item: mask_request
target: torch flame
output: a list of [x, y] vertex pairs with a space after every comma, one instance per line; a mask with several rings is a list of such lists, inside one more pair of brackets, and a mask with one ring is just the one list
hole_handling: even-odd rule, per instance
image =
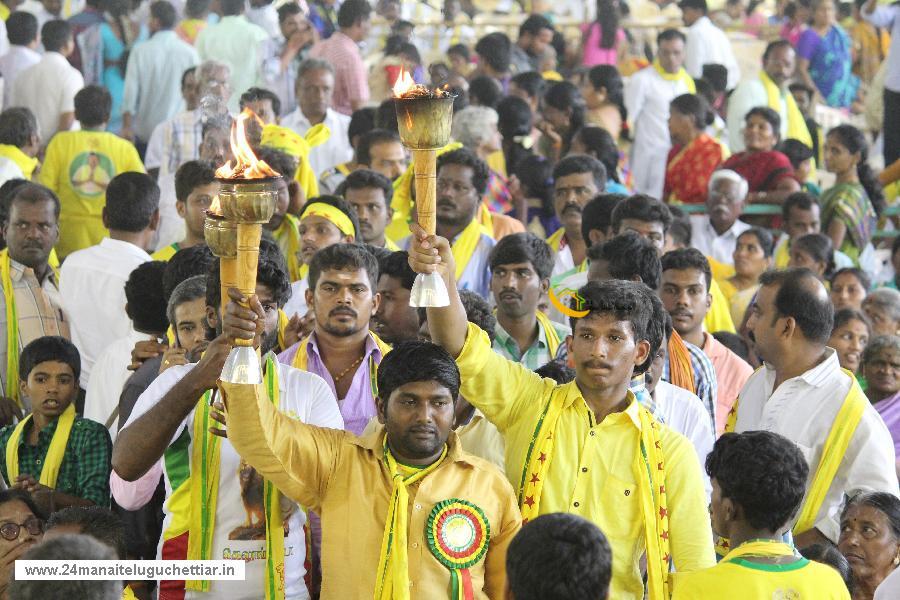
[[257, 158], [248, 141], [245, 128], [245, 121], [252, 119], [256, 120], [262, 128], [262, 121], [250, 108], [245, 108], [232, 124], [230, 139], [231, 150], [236, 159], [234, 167], [230, 160], [216, 170], [216, 177], [223, 179], [257, 179], [281, 176], [264, 161]]
[[213, 198], [211, 202], [209, 207], [206, 212], [211, 215], [222, 216], [222, 213], [218, 193]]
[[401, 97], [413, 90], [416, 86], [415, 82], [409, 72], [402, 67], [401, 67], [399, 75], [393, 87], [393, 93], [395, 97]]

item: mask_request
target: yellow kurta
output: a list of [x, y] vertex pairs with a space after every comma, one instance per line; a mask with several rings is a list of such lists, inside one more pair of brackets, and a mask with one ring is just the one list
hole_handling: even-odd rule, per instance
[[[383, 457], [384, 428], [380, 426], [370, 434], [359, 438], [348, 432], [310, 426], [279, 413], [266, 398], [264, 388], [223, 384], [228, 406], [227, 424], [229, 439], [238, 453], [286, 496], [316, 511], [322, 518], [322, 600], [371, 600], [374, 594], [376, 573], [392, 485]], [[444, 463], [418, 483], [409, 486], [408, 549], [410, 592], [411, 598], [449, 599], [450, 571], [431, 554], [425, 538], [425, 523], [435, 503], [452, 498], [468, 500], [482, 509], [490, 524], [489, 550], [483, 559], [469, 569], [476, 598], [502, 599], [505, 582], [505, 558], [508, 545], [522, 525], [513, 490], [496, 467], [463, 451], [455, 433], [451, 433], [448, 453]]]
[[[644, 595], [639, 566], [645, 547], [638, 485], [632, 467], [639, 449], [640, 425], [636, 403], [632, 402], [624, 412], [612, 414], [592, 427], [584, 415], [590, 412], [576, 384], [567, 384], [565, 405], [556, 427], [557, 441], [541, 497], [540, 513], [568, 512], [580, 515], [598, 525], [608, 538], [613, 552], [613, 574], [609, 597], [618, 600], [640, 600]], [[503, 434], [506, 445], [506, 473], [514, 486], [518, 486], [526, 456], [539, 418], [556, 384], [493, 352], [488, 335], [470, 322], [466, 342], [457, 360], [463, 384], [460, 393], [482, 412]], [[715, 562], [706, 497], [697, 456], [689, 441], [664, 425], [660, 431], [667, 481], [671, 553], [677, 570], [689, 571], [711, 567]]]
[[131, 171], [146, 172], [134, 145], [110, 132], [83, 130], [57, 133], [50, 141], [39, 176], [39, 182], [53, 190], [59, 197], [61, 205], [59, 224], [60, 234], [56, 249], [62, 259], [70, 253], [99, 243], [108, 232], [100, 219], [105, 203], [106, 189], [112, 178], [121, 173]]

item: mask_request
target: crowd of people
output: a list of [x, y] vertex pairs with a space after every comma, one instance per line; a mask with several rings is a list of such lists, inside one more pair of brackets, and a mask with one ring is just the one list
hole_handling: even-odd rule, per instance
[[[0, 290], [0, 598], [430, 599], [465, 598], [666, 600], [794, 598], [880, 600], [900, 598], [900, 243], [893, 205], [900, 181], [900, 7], [871, 0], [779, 0], [773, 8], [736, 0], [714, 7], [705, 0], [563, 1], [241, 0], [0, 0]], [[236, 159], [232, 131], [239, 120], [254, 154], [279, 174], [274, 215], [263, 227], [254, 294], [223, 286], [219, 258], [206, 246], [205, 220], [218, 207], [219, 167]], [[404, 78], [454, 95], [451, 143], [436, 152], [436, 233], [418, 226], [413, 166], [398, 132], [393, 86]], [[16, 581], [16, 559], [243, 560], [245, 580]], [[239, 341], [259, 349], [264, 383], [240, 386], [218, 380], [231, 349]], [[449, 306], [416, 308], [409, 304], [419, 274], [437, 274], [448, 288]], [[758, 67], [748, 70], [732, 42], [759, 37]], [[843, 116], [834, 128], [819, 125], [820, 109]], [[874, 105], [879, 122], [862, 125]]]

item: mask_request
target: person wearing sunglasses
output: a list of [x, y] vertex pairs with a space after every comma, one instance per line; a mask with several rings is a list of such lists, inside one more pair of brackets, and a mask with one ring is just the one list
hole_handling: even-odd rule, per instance
[[30, 549], [41, 541], [43, 534], [43, 521], [39, 510], [29, 494], [22, 490], [10, 489], [0, 491], [0, 597], [5, 597], [7, 587], [11, 580], [14, 570], [15, 561], [23, 556]]

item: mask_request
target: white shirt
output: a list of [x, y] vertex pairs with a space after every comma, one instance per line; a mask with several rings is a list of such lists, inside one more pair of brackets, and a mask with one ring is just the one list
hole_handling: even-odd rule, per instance
[[[767, 364], [752, 375], [739, 395], [736, 431], [767, 430], [784, 436], [799, 446], [810, 467], [810, 483], [821, 460], [823, 448], [834, 421], [851, 386], [851, 378], [841, 370], [836, 352], [828, 347], [825, 360], [808, 371], [783, 383], [773, 392], [776, 373], [774, 368]], [[859, 491], [880, 491], [896, 495], [898, 491], [894, 447], [890, 433], [874, 408], [868, 403], [815, 521], [815, 527], [833, 542], [838, 541], [840, 510], [845, 494], [852, 495]]]
[[129, 55], [126, 71], [122, 112], [132, 113], [134, 133], [139, 140], [148, 141], [156, 126], [178, 114], [184, 104], [181, 92], [181, 80], [183, 72], [199, 63], [199, 57], [194, 47], [181, 40], [173, 30], [163, 30], [155, 33], [147, 40], [137, 44]]
[[631, 162], [634, 185], [634, 192], [648, 194], [656, 198], [662, 197], [664, 186], [667, 156], [671, 143], [668, 127], [669, 105], [674, 98], [690, 91], [681, 80], [669, 81], [660, 76], [652, 65], [639, 71], [633, 75], [625, 87], [625, 103], [630, 120], [634, 125], [635, 134]]
[[277, 38], [281, 37], [281, 31], [279, 25], [277, 10], [274, 2], [263, 6], [257, 7], [248, 6], [245, 14], [248, 21], [264, 30], [270, 38]]
[[97, 245], [70, 254], [64, 262], [60, 271], [60, 292], [65, 312], [69, 315], [72, 339], [80, 354], [82, 365], [80, 382], [82, 387], [87, 389], [93, 365], [105, 349], [116, 340], [128, 336], [131, 331], [131, 323], [125, 311], [126, 300], [124, 286], [130, 274], [137, 266], [151, 260], [150, 255], [142, 249], [130, 243], [106, 237]]
[[35, 16], [38, 21], [38, 31], [39, 33], [45, 23], [51, 20], [65, 19], [65, 17], [61, 15], [55, 15], [46, 10], [43, 4], [38, 0], [26, 0], [15, 9], [18, 11], [28, 12]]
[[159, 176], [168, 173], [174, 174], [181, 165], [186, 161], [199, 159], [199, 147], [202, 140], [202, 113], [200, 109], [178, 113], [172, 118], [159, 124], [153, 131], [149, 139], [144, 161], [146, 169], [159, 169]]
[[876, 589], [875, 591], [873, 600], [895, 600], [900, 597], [900, 569], [894, 569], [882, 582]]
[[262, 64], [264, 59], [265, 43], [269, 38], [268, 34], [261, 28], [251, 23], [242, 15], [223, 17], [217, 24], [208, 26], [199, 33], [195, 45], [202, 61], [213, 59], [228, 64], [231, 70], [230, 84], [231, 94], [228, 104], [229, 110], [236, 114], [239, 110], [239, 98], [247, 89], [264, 83]]
[[74, 112], [74, 95], [84, 87], [84, 81], [80, 72], [71, 65], [64, 56], [56, 52], [46, 52], [39, 62], [19, 73], [12, 87], [11, 98], [11, 106], [26, 106], [34, 113], [40, 130], [42, 142], [46, 144], [57, 131], [61, 114]]
[[715, 442], [715, 436], [711, 426], [708, 413], [699, 397], [688, 391], [659, 379], [653, 393], [653, 397], [656, 404], [658, 413], [669, 427], [685, 436], [693, 445], [700, 463], [707, 495], [711, 495], [711, 485], [704, 467], [707, 456], [711, 451]]
[[0, 21], [0, 57], [8, 53], [11, 46], [8, 38], [6, 24], [1, 18]]
[[303, 278], [291, 284], [292, 293], [291, 297], [285, 304], [283, 310], [290, 319], [296, 314], [303, 318], [309, 310], [305, 298], [305, 292], [309, 287], [308, 278]]
[[[323, 123], [330, 131], [330, 136], [328, 140], [320, 145], [313, 147], [310, 152], [309, 163], [317, 178], [325, 171], [345, 162], [350, 161], [353, 157], [353, 150], [348, 137], [350, 117], [328, 108]], [[298, 108], [281, 119], [281, 125], [292, 130], [302, 137], [313, 126], [303, 114], [301, 110]]]
[[691, 246], [699, 250], [706, 256], [711, 257], [721, 263], [733, 266], [733, 255], [738, 237], [752, 226], [737, 219], [727, 231], [720, 235], [714, 229], [706, 215], [692, 215], [690, 219], [692, 232], [691, 237]]
[[703, 64], [718, 64], [723, 66], [728, 70], [727, 89], [733, 89], [740, 80], [740, 70], [729, 39], [726, 34], [707, 17], [703, 16], [687, 29], [687, 42], [685, 48], [684, 68], [694, 79], [702, 77]]
[[12, 106], [10, 103], [13, 83], [19, 74], [26, 69], [40, 62], [42, 54], [26, 46], [12, 45], [9, 49], [0, 59], [0, 69], [4, 82], [3, 105], [4, 110]]
[[0, 157], [0, 186], [7, 181], [14, 179], [25, 179], [24, 174], [19, 166], [12, 160], [6, 157]]
[[[745, 116], [751, 109], [759, 106], [768, 107], [768, 96], [761, 80], [758, 77], [741, 82], [729, 97], [727, 114], [728, 136], [728, 145], [732, 153], [742, 152], [745, 148], [743, 136], [743, 130], [745, 126]], [[780, 117], [780, 139], [786, 139], [788, 122], [787, 117], [787, 107], [784, 94], [782, 93], [777, 112]]]
[[[262, 480], [244, 462], [226, 438], [220, 440], [220, 477], [211, 553], [211, 558], [221, 560], [228, 555], [244, 552], [265, 554], [265, 523], [257, 524], [256, 536], [249, 535], [248, 523], [255, 523], [258, 517], [247, 510], [246, 506], [263, 509], [256, 497], [262, 497]], [[289, 416], [311, 425], [343, 430], [344, 424], [333, 395], [327, 383], [316, 375], [275, 362], [278, 371], [279, 409]], [[289, 530], [285, 537], [285, 578], [286, 598], [290, 600], [305, 600], [310, 597], [304, 583], [306, 542], [304, 532], [305, 514], [290, 502], [293, 511], [287, 522]], [[244, 581], [211, 582], [209, 593], [186, 592], [185, 599], [255, 600], [264, 597], [265, 558], [246, 561]], [[192, 369], [194, 365], [173, 366], [162, 373], [138, 399], [125, 428], [157, 404], [164, 395]], [[178, 440], [185, 428], [193, 424], [192, 410], [175, 432], [170, 444]], [[173, 516], [164, 504], [164, 532], [171, 523]], [[166, 476], [166, 494], [168, 500], [173, 491]], [[240, 539], [230, 539], [239, 529], [243, 533]], [[164, 543], [161, 539], [158, 552], [160, 558]], [[262, 539], [242, 539], [257, 536]], [[286, 502], [282, 499], [282, 511]], [[250, 490], [245, 496], [243, 490]]]
[[[83, 417], [105, 425], [112, 415], [118, 409], [120, 397], [125, 384], [132, 372], [127, 369], [131, 361], [131, 352], [136, 343], [150, 337], [132, 330], [129, 335], [114, 341], [101, 353], [93, 367], [86, 391]], [[117, 416], [108, 428], [112, 441], [115, 441], [119, 429]]]
[[160, 189], [159, 211], [160, 219], [158, 230], [159, 234], [156, 249], [160, 249], [184, 239], [186, 234], [185, 221], [178, 213], [176, 208], [175, 173], [168, 172], [159, 176], [157, 182]]

